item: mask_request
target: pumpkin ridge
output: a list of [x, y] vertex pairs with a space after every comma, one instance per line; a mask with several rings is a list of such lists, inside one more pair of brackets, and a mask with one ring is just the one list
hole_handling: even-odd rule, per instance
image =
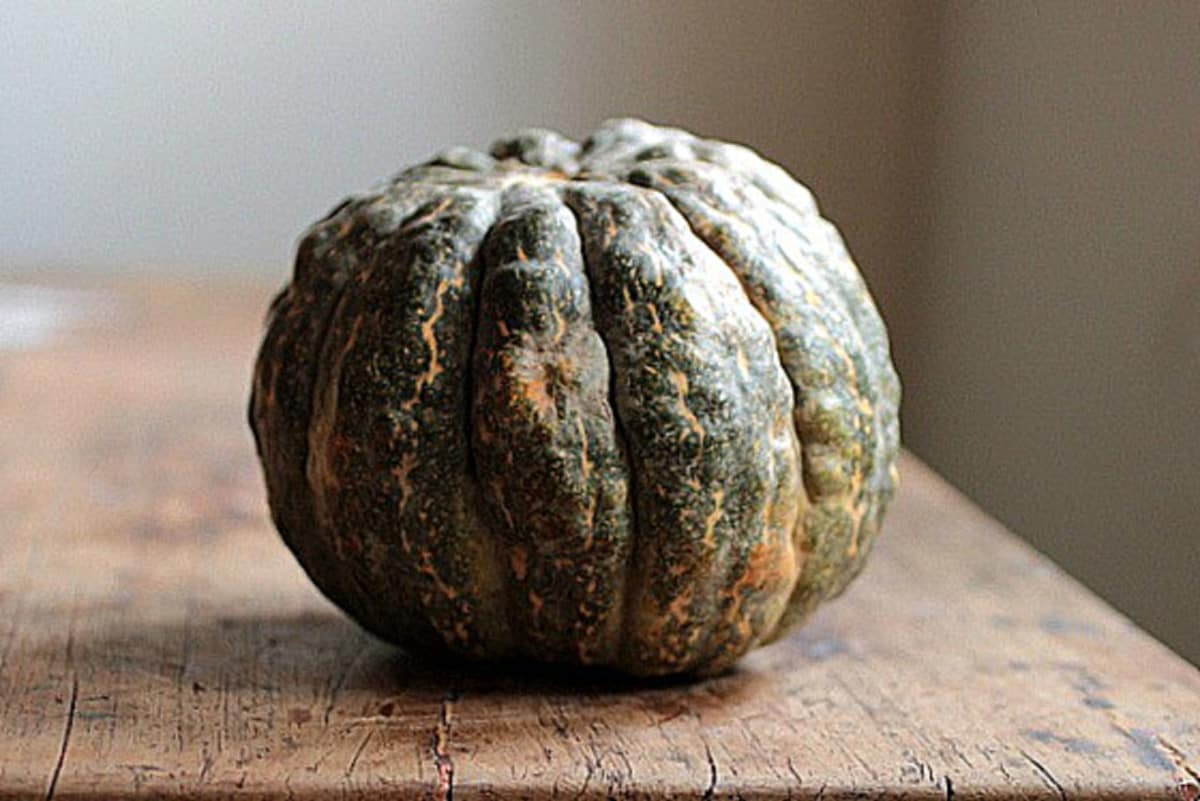
[[[823, 556], [810, 559], [798, 582], [780, 633], [793, 625], [822, 600], [836, 596], [861, 567], [877, 533], [880, 508], [891, 498], [888, 487], [867, 498], [867, 481], [891, 466], [875, 464], [874, 453], [862, 452], [862, 461], [850, 475], [851, 486], [834, 493], [816, 492], [810, 487], [813, 451], [821, 444], [812, 439], [822, 428], [797, 427], [804, 448], [806, 485], [813, 506], [797, 528]], [[722, 260], [736, 276], [754, 305], [770, 320], [774, 319], [760, 307], [764, 300], [747, 286], [740, 269], [733, 264], [748, 258], [739, 254], [730, 237], [737, 237], [734, 233], [717, 234], [723, 212], [704, 193], [702, 187], [679, 183], [646, 169], [632, 170], [630, 179], [664, 196], [688, 221], [697, 235], [722, 256]], [[856, 316], [845, 310], [846, 323], [858, 337], [858, 341], [846, 358], [853, 359], [857, 369], [851, 371], [851, 383], [860, 382], [869, 370], [865, 364], [867, 344], [859, 331]], [[872, 429], [857, 430], [854, 439], [887, 439], [877, 414], [872, 413], [863, 418], [874, 424]], [[845, 555], [833, 556], [826, 550], [838, 540], [823, 541], [824, 536], [833, 536], [847, 525], [851, 527], [844, 535], [850, 541]], [[854, 398], [876, 397], [878, 387], [873, 381], [860, 386], [843, 406], [849, 406]], [[723, 165], [704, 162], [733, 181], [744, 179]], [[836, 288], [821, 283], [819, 289], [826, 298], [839, 298]], [[779, 328], [788, 325], [786, 319], [770, 324], [778, 345]], [[813, 389], [795, 382], [798, 398]], [[791, 256], [781, 249], [778, 254], [799, 271]], [[847, 505], [848, 517], [841, 517], [842, 505]], [[696, 196], [685, 205], [682, 195]], [[753, 236], [760, 235], [758, 229], [747, 227]], [[806, 281], [823, 277], [808, 275]]]
[[[310, 408], [311, 412], [307, 427], [307, 447], [303, 471], [308, 485], [308, 494], [312, 501], [312, 522], [317, 530], [326, 532], [331, 539], [336, 536], [326, 499], [315, 483], [321, 479], [320, 469], [324, 460], [320, 458], [321, 449], [314, 444], [324, 434], [322, 409], [329, 404], [336, 406], [338, 390], [338, 380], [329, 381], [329, 350], [334, 343], [331, 335], [349, 297], [344, 283], [339, 289], [329, 315], [314, 361], [317, 378], [313, 383], [314, 390]], [[366, 595], [366, 587], [370, 586], [370, 577], [359, 576], [361, 566], [353, 560], [343, 558], [332, 561], [342, 568], [355, 588]], [[373, 271], [378, 261], [377, 256], [368, 265], [361, 267], [356, 276]], [[338, 546], [335, 539], [334, 549], [336, 554]]]
[[[804, 495], [805, 504], [793, 514], [786, 511], [787, 498], [784, 498], [784, 519], [792, 518], [785, 529], [794, 569], [790, 570], [782, 596], [788, 603], [777, 604], [768, 616], [769, 622], [755, 627], [753, 635], [740, 649], [725, 649], [723, 643], [713, 644], [708, 637], [701, 649], [700, 665], [702, 674], [718, 673], [726, 669], [741, 656], [743, 652], [775, 637], [779, 622], [786, 612], [793, 592], [803, 575], [804, 559], [797, 538], [803, 527], [807, 509], [813, 501], [808, 497], [804, 483], [801, 479], [794, 490], [784, 489], [783, 493]], [[639, 182], [626, 175], [623, 179], [626, 185], [657, 196], [666, 202], [684, 224], [680, 235], [689, 239], [695, 248], [706, 253], [712, 263], [719, 263], [735, 280], [750, 311], [768, 333], [777, 367], [784, 376], [789, 390], [793, 390], [790, 379], [780, 360], [779, 345], [775, 329], [746, 285], [743, 277], [696, 227], [691, 218], [668, 193], [664, 192], [661, 187]], [[732, 563], [727, 576], [715, 583], [727, 591], [743, 582], [747, 576], [770, 568], [761, 564], [761, 559], [752, 556], [747, 564]], [[802, 441], [790, 414], [781, 422], [796, 445], [796, 471], [802, 475]], [[741, 579], [734, 575], [740, 567]]]
[[[631, 584], [635, 605], [624, 658], [643, 673], [719, 670], [745, 652], [757, 633], [780, 614], [792, 576], [790, 532], [794, 514], [782, 529], [762, 525], [779, 495], [773, 459], [786, 466], [784, 474], [796, 477], [795, 450], [781, 454], [773, 437], [779, 407], [790, 410], [791, 392], [774, 356], [769, 369], [756, 354], [770, 352], [770, 330], [745, 300], [729, 306], [724, 300], [737, 283], [693, 238], [686, 224], [661, 196], [627, 182], [572, 184], [566, 197], [582, 218], [591, 269], [602, 286], [596, 291], [599, 331], [612, 331], [618, 407], [634, 416], [625, 421], [631, 440], [631, 454], [639, 482], [638, 544]], [[748, 356], [755, 368], [747, 375], [737, 361]], [[726, 583], [727, 571], [739, 571], [740, 579]], [[796, 503], [790, 492], [779, 508]]]
[[[873, 351], [880, 373], [876, 378], [884, 380], [888, 387], [875, 387], [871, 389], [898, 391], [898, 381], [891, 363], [886, 332], [882, 319], [861, 275], [856, 269], [845, 269], [845, 265], [853, 265], [854, 261], [834, 223], [822, 216], [819, 205], [810, 192], [804, 190], [808, 208], [802, 209], [794, 202], [779, 193], [779, 183], [786, 182], [798, 189], [804, 189], [785, 174], [772, 181], [764, 180], [758, 171], [749, 171], [749, 183], [768, 200], [768, 209], [783, 228], [791, 232], [798, 232], [797, 219], [811, 218], [826, 240], [837, 242], [837, 266], [833, 266], [828, 253], [819, 247], [813, 249], [823, 264], [840, 275], [844, 280], [835, 282], [833, 288], [843, 299], [848, 313], [854, 320], [863, 337], [863, 348]], [[780, 169], [755, 154], [750, 153], [758, 170]], [[708, 160], [701, 156], [700, 160], [729, 169], [728, 165]], [[874, 339], [868, 338], [869, 332]]]
[[[484, 253], [488, 239], [491, 235], [503, 205], [503, 191], [501, 191], [496, 214], [485, 230], [472, 261], [474, 269], [469, 271], [474, 306], [471, 313], [472, 327], [468, 337], [468, 346], [464, 376], [464, 395], [462, 429], [466, 444], [465, 469], [474, 508], [484, 526], [494, 565], [504, 565], [505, 557], [502, 538], [498, 534], [498, 528], [488, 511], [475, 443], [475, 430], [473, 402], [478, 380], [475, 367], [481, 330], [484, 322], [483, 289], [489, 268]], [[513, 589], [509, 582], [499, 582], [501, 602], [500, 614], [504, 622], [504, 629], [510, 632], [516, 631], [515, 602], [513, 596]]]
[[314, 491], [323, 494], [337, 531], [331, 532], [340, 559], [369, 571], [375, 587], [386, 589], [386, 609], [375, 617], [395, 632], [391, 638], [413, 646], [425, 638], [413, 638], [429, 625], [447, 647], [464, 654], [501, 653], [509, 646], [508, 630], [487, 613], [503, 585], [493, 576], [492, 541], [478, 512], [466, 468], [467, 444], [462, 427], [468, 337], [474, 315], [475, 256], [499, 204], [495, 191], [464, 187], [425, 203], [407, 225], [395, 229], [376, 249], [378, 269], [360, 276], [326, 343], [321, 383], [328, 395], [317, 409], [311, 425], [321, 447], [311, 449], [310, 462], [328, 464], [315, 474]]
[[[891, 402], [875, 404], [875, 448], [863, 455], [869, 466], [863, 472], [881, 495], [890, 496], [896, 480], [893, 470], [873, 470], [875, 460], [883, 461], [898, 447], [898, 427], [894, 409], [899, 403], [899, 383], [891, 363], [886, 330], [865, 284], [834, 225], [822, 217], [812, 193], [781, 168], [748, 147], [702, 138], [680, 129], [651, 127], [646, 145], [629, 160], [630, 149], [609, 158], [627, 169], [625, 178], [641, 185], [633, 176], [640, 161], [659, 162], [679, 157], [708, 166], [744, 183], [765, 200], [765, 208], [780, 228], [807, 244], [799, 249], [820, 264], [821, 292], [839, 297], [861, 346], [850, 349], [860, 380], [868, 382], [860, 396], [879, 397]], [[602, 129], [616, 129], [615, 140], [628, 142], [627, 129], [646, 132], [646, 124], [636, 120], [613, 120], [601, 125]], [[804, 224], [826, 242], [835, 244], [833, 257], [828, 246], [810, 243]], [[649, 187], [670, 196], [662, 186]], [[791, 255], [783, 250], [784, 258], [791, 263]]]
[[[696, 239], [718, 259], [733, 275], [747, 300], [771, 330], [776, 354], [782, 353], [775, 326], [763, 309], [761, 299], [750, 289], [743, 274], [732, 266], [726, 254], [717, 246], [709, 232], [704, 232], [694, 219], [694, 213], [682, 205], [673, 194], [649, 180], [643, 180], [641, 175], [631, 175], [629, 179], [632, 185], [646, 189], [661, 196], [676, 209], [687, 223]], [[804, 483], [803, 489], [810, 504], [817, 503], [821, 498]], [[796, 395], [802, 394], [802, 389], [793, 384], [793, 390]], [[804, 439], [797, 430], [797, 436], [804, 445]]]
[[[803, 508], [798, 508], [787, 531], [787, 535], [795, 565], [783, 594], [788, 602], [780, 607], [769, 624], [758, 628], [748, 647], [753, 648], [762, 642], [774, 640], [781, 619], [790, 605], [792, 595], [802, 576], [806, 559], [798, 540], [804, 525], [808, 507], [813, 503], [803, 480], [803, 441], [792, 420], [793, 413], [785, 422], [796, 443], [797, 469], [801, 477], [796, 492], [804, 496]], [[672, 196], [659, 187], [630, 181], [632, 184], [662, 197], [680, 216], [697, 246], [711, 254], [713, 262], [721, 264], [734, 278], [749, 307], [769, 332], [773, 350], [780, 369], [787, 378], [788, 387], [794, 394], [795, 390], [780, 359], [778, 338], [774, 327], [747, 286], [743, 276], [731, 265], [725, 255], [711, 243], [695, 225], [691, 217], [679, 205]], [[715, 667], [719, 671], [731, 664], [733, 660], [717, 660]]]
[[[899, 382], [890, 358], [890, 348], [882, 319], [835, 226], [819, 215], [814, 215], [813, 224], [825, 241], [825, 245], [815, 244], [807, 254], [821, 264], [821, 274], [828, 275], [832, 290], [839, 295], [859, 339], [858, 346], [851, 351], [856, 364], [860, 398], [874, 399], [865, 415], [870, 431], [863, 444], [863, 469], [853, 502], [861, 506], [852, 540], [853, 554], [823, 592], [823, 597], [807, 601], [808, 606], [840, 595], [862, 569], [878, 531], [882, 509], [894, 494], [898, 477], [893, 459], [887, 458], [898, 451], [898, 420], [893, 412], [899, 401]], [[798, 235], [797, 227], [787, 216], [793, 211], [788, 205], [770, 199], [769, 207], [785, 235]]]
[[[350, 217], [336, 229], [336, 237], [340, 242], [360, 234], [361, 241], [350, 240], [354, 252], [371, 251], [372, 257], [368, 263], [356, 263], [354, 268], [345, 272], [337, 287], [317, 340], [312, 361], [313, 389], [308, 418], [304, 423], [306, 447], [303, 472], [307, 480], [313, 419], [319, 407], [316, 397], [323, 384], [318, 379], [323, 373], [326, 348], [352, 285], [366, 283], [372, 272], [382, 266], [386, 269], [396, 265], [380, 265], [381, 250], [393, 244], [395, 239], [402, 236], [413, 222], [429, 215], [431, 204], [437, 204], [431, 187], [425, 185], [398, 185], [392, 184], [379, 193], [367, 193], [346, 198], [319, 225], [328, 225], [341, 213]], [[402, 631], [396, 630], [394, 616], [386, 618], [393, 628], [381, 623], [378, 615], [366, 615], [355, 610], [354, 617], [366, 628], [379, 636], [412, 645], [430, 645], [439, 643], [441, 638], [426, 618], [407, 610]], [[346, 575], [352, 585], [369, 603], [373, 593], [368, 589], [377, 579], [359, 574], [365, 571], [357, 557], [349, 555], [325, 561]], [[382, 232], [370, 212], [382, 205], [390, 209], [407, 204], [409, 208], [398, 215], [388, 230]], [[311, 483], [307, 482], [312, 521], [318, 530], [327, 532], [325, 541], [332, 541], [336, 533], [317, 519], [315, 504], [316, 498]], [[392, 194], [401, 186], [407, 190], [407, 194]], [[446, 186], [445, 191], [453, 191], [454, 187]], [[305, 570], [313, 566], [305, 561]]]
[[[894, 412], [899, 402], [899, 381], [891, 362], [886, 328], [864, 281], [834, 224], [820, 215], [815, 199], [809, 209], [800, 209], [776, 191], [777, 187], [759, 179], [767, 162], [752, 152], [742, 158], [755, 166], [747, 171], [750, 194], [756, 192], [764, 196], [766, 209], [778, 225], [772, 229], [777, 237], [795, 238], [798, 252], [818, 265], [815, 277], [825, 280], [824, 292], [840, 299], [858, 342], [848, 351], [856, 366], [857, 397], [875, 399], [865, 417], [870, 431], [863, 444], [861, 479], [850, 501], [862, 508], [857, 515], [851, 543], [853, 553], [820, 596], [807, 602], [808, 606], [839, 595], [862, 569], [879, 526], [882, 509], [894, 494], [897, 478], [894, 461], [887, 457], [898, 449], [898, 421]], [[795, 258], [787, 248], [776, 242], [784, 259], [795, 266]], [[709, 162], [732, 172], [733, 167], [718, 160]], [[799, 186], [785, 175], [781, 180], [794, 187]], [[716, 152], [731, 146], [709, 145]]]
[[[356, 196], [345, 198], [305, 232], [301, 240], [290, 285], [275, 299], [266, 325], [267, 334], [255, 365], [250, 404], [251, 427], [260, 456], [264, 457], [264, 474], [272, 497], [281, 477], [267, 467], [272, 461], [265, 447], [269, 441], [271, 450], [285, 450], [290, 436], [279, 436], [280, 427], [295, 429], [290, 438], [296, 450], [286, 462], [294, 462], [302, 489], [294, 487], [287, 500], [271, 502], [272, 515], [286, 544], [318, 587], [373, 632], [381, 629], [371, 624], [362, 604], [369, 593], [341, 560], [311, 557], [310, 551], [328, 544], [323, 537], [305, 535], [312, 524], [312, 498], [306, 478], [309, 442], [308, 430], [315, 406], [313, 400], [319, 386], [320, 356], [349, 279], [362, 268], [359, 252], [361, 243], [353, 242], [349, 249], [339, 249], [339, 244], [362, 229], [356, 225]], [[298, 308], [318, 306], [322, 310], [314, 324], [310, 324], [307, 359], [288, 358], [284, 355], [303, 345], [298, 339], [298, 328], [313, 316], [299, 312]], [[308, 389], [278, 400], [276, 391], [283, 371], [303, 369], [306, 376], [293, 378]], [[288, 414], [288, 399], [297, 402], [303, 399], [297, 414]], [[270, 387], [265, 397], [259, 390], [270, 370]], [[323, 291], [322, 275], [330, 291]]]
[[[368, 623], [368, 616], [361, 613], [359, 594], [365, 589], [347, 573], [338, 560], [323, 560], [329, 571], [313, 575], [317, 562], [309, 558], [304, 546], [317, 547], [326, 543], [322, 538], [299, 536], [297, 530], [305, 528], [311, 517], [311, 495], [305, 482], [304, 488], [296, 494], [305, 500], [298, 502], [303, 508], [297, 509], [297, 501], [270, 503], [272, 517], [285, 543], [294, 554], [314, 583], [337, 605], [347, 609], [355, 619], [374, 632], [379, 631]], [[256, 361], [250, 404], [250, 422], [260, 460], [272, 461], [267, 451], [268, 431], [274, 428], [268, 420], [275, 402], [274, 395], [283, 365], [271, 358], [271, 351], [264, 346]], [[280, 319], [287, 316], [296, 302], [292, 296], [298, 293], [294, 282], [273, 302], [268, 331], [275, 333], [274, 350], [283, 351], [293, 338], [276, 329]], [[344, 284], [335, 288], [329, 306], [320, 317], [313, 338], [313, 352], [319, 354], [323, 347], [326, 335], [344, 291]], [[305, 476], [308, 456], [308, 428], [313, 406], [309, 399], [306, 418], [297, 445], [303, 449], [292, 458], [300, 464], [299, 475]], [[306, 366], [310, 399], [318, 390], [319, 358], [312, 358]], [[271, 369], [270, 389], [265, 394], [259, 391], [267, 368]], [[275, 482], [267, 475], [268, 493]]]
[[473, 437], [484, 498], [505, 551], [502, 561], [512, 590], [514, 626], [525, 633], [527, 654], [550, 660], [594, 664], [612, 661], [629, 543], [628, 484], [630, 469], [619, 444], [608, 401], [610, 362], [602, 339], [595, 329], [576, 220], [553, 187], [539, 181], [515, 182], [505, 188], [500, 214], [481, 251], [488, 268], [480, 295], [481, 321], [473, 361]]
[[[484, 598], [498, 593], [506, 606], [511, 602], [511, 589], [501, 576], [501, 562], [495, 559], [499, 541], [486, 513], [472, 443], [471, 395], [473, 367], [472, 359], [478, 336], [478, 323], [481, 312], [481, 291], [487, 268], [483, 247], [498, 218], [503, 192], [485, 190], [493, 207], [470, 247], [465, 272], [471, 306], [464, 316], [470, 328], [466, 335], [466, 347], [462, 364], [463, 388], [460, 422], [463, 426], [465, 488], [464, 511], [467, 523], [473, 523], [477, 529], [475, 542], [468, 533], [462, 544], [468, 549], [477, 548], [461, 578], [467, 583], [458, 590], [481, 604], [484, 609], [469, 609], [470, 600], [454, 609], [444, 623], [460, 636], [464, 628], [470, 632], [472, 623], [479, 639], [471, 642], [465, 638], [453, 647], [476, 656], [484, 654], [511, 651], [514, 641], [510, 617], [504, 619], [489, 632], [479, 620], [487, 621], [489, 617]], [[436, 553], [433, 558], [449, 562], [448, 554]], [[427, 615], [434, 611], [426, 604]]]
[[[853, 260], [834, 224], [820, 215], [818, 203], [806, 192], [812, 207], [802, 210], [778, 193], [771, 183], [764, 181], [755, 170], [747, 175], [736, 173], [747, 180], [749, 188], [760, 193], [766, 202], [766, 209], [783, 231], [800, 239], [809, 239], [800, 230], [806, 221], [828, 242], [835, 242], [838, 253], [831, 255], [828, 247], [812, 246], [804, 251], [805, 255], [816, 259], [824, 268], [822, 272], [837, 278], [827, 284], [842, 300], [847, 316], [852, 318], [862, 346], [855, 351], [857, 359], [861, 364], [860, 378], [866, 382], [869, 393], [873, 396], [898, 392], [898, 381], [891, 364], [887, 338], [880, 314], [858, 271], [852, 268]], [[701, 155], [699, 160], [730, 171], [729, 165], [717, 160], [710, 160]], [[756, 168], [763, 169], [772, 166], [752, 153]], [[876, 411], [881, 413], [890, 408], [887, 404], [877, 404]], [[886, 432], [880, 431], [885, 435], [877, 439], [882, 444], [887, 442]], [[872, 357], [869, 363], [863, 356], [869, 352]], [[791, 260], [791, 255], [784, 250], [785, 259]], [[884, 422], [877, 425], [882, 430]]]
[[620, 602], [617, 617], [617, 637], [614, 662], [619, 664], [628, 648], [629, 622], [633, 615], [637, 588], [634, 569], [639, 553], [640, 534], [639, 515], [639, 472], [636, 468], [629, 432], [621, 413], [617, 398], [617, 371], [610, 344], [605, 334], [595, 320], [595, 304], [593, 300], [597, 295], [594, 280], [595, 265], [589, 255], [578, 209], [565, 197], [560, 194], [560, 199], [574, 221], [576, 234], [580, 243], [580, 255], [590, 303], [590, 323], [600, 339], [608, 368], [608, 393], [607, 402], [612, 414], [614, 431], [628, 478], [629, 529], [630, 541], [627, 548], [627, 559], [620, 588]]
[[[585, 166], [598, 162], [636, 186], [642, 186], [665, 196], [684, 216], [695, 233], [707, 246], [713, 244], [664, 186], [645, 178], [641, 165], [655, 166], [680, 159], [707, 166], [744, 182], [764, 197], [766, 210], [787, 233], [801, 236], [794, 221], [785, 218], [780, 209], [803, 218], [811, 217], [820, 234], [836, 236], [836, 227], [821, 218], [811, 193], [779, 168], [748, 148], [699, 138], [683, 130], [652, 127], [635, 120], [614, 120], [601, 125], [600, 153], [586, 152]], [[861, 278], [846, 253], [836, 266], [829, 264], [829, 254], [819, 247], [803, 248], [816, 257], [826, 274], [808, 276], [821, 282], [820, 292], [832, 298], [840, 298], [852, 332], [861, 342], [846, 352], [854, 364], [857, 382], [868, 382], [857, 391], [857, 398], [888, 398], [872, 367], [883, 371], [882, 382], [895, 379], [886, 345], [886, 335]], [[849, 503], [862, 507], [850, 534], [853, 568], [829, 589], [827, 598], [840, 592], [864, 562], [879, 515], [879, 503], [863, 502], [868, 480], [884, 504], [891, 493], [893, 472], [874, 469], [876, 459], [895, 451], [895, 425], [887, 425], [891, 408], [886, 402], [875, 404], [874, 427], [859, 432], [875, 446], [862, 448], [863, 468], [854, 472], [865, 479], [857, 488], [852, 488]], [[815, 501], [808, 477], [812, 475], [811, 464], [815, 448], [805, 447], [805, 492]], [[865, 327], [873, 319], [878, 341], [869, 341]], [[738, 274], [743, 291], [754, 297]]]
[[[836, 226], [822, 216], [813, 194], [779, 167], [748, 148], [721, 142], [691, 137], [695, 144], [693, 151], [695, 160], [738, 174], [766, 198], [768, 211], [785, 231], [800, 236], [801, 221], [808, 221], [824, 238], [826, 246], [815, 245], [807, 249], [808, 254], [820, 261], [826, 272], [840, 276], [832, 288], [842, 299], [862, 339], [863, 350], [870, 352], [870, 367], [866, 371], [872, 396], [880, 397], [889, 402], [876, 404], [877, 423], [876, 452], [870, 457], [875, 459], [897, 451], [899, 444], [899, 423], [896, 413], [900, 400], [900, 382], [892, 363], [886, 327], [861, 274]], [[886, 496], [894, 491], [898, 478], [894, 469], [870, 472], [878, 484], [877, 491]]]

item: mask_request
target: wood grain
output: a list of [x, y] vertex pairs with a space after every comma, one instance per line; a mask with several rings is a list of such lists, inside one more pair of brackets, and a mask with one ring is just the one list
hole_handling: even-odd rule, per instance
[[73, 327], [37, 348], [0, 353], [0, 798], [228, 797], [265, 798], [905, 798], [1200, 799], [1200, 674], [1020, 543], [910, 456], [902, 465], [903, 488], [863, 579], [795, 636], [753, 655], [734, 674], [696, 683], [637, 683], [610, 676], [513, 666], [476, 668], [426, 663], [372, 640], [317, 595], [271, 528], [244, 418], [245, 393], [268, 290], [258, 286], [202, 286], [124, 281], [107, 288], [101, 313], [73, 318]]

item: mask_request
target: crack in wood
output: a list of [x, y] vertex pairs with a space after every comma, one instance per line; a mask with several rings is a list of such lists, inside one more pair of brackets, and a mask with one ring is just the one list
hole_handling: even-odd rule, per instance
[[203, 785], [208, 779], [215, 762], [214, 757], [207, 750], [206, 746], [202, 751], [202, 763], [197, 782], [199, 785]]
[[[64, 729], [54, 768], [48, 784], [45, 801], [51, 801], [54, 797], [62, 771], [74, 724], [78, 694], [78, 677], [72, 673], [71, 690]], [[67, 651], [70, 655], [72, 641], [68, 638]]]
[[1200, 798], [1200, 772], [1189, 764], [1183, 751], [1165, 738], [1162, 734], [1146, 729], [1138, 728], [1116, 708], [1110, 705], [1099, 709], [1108, 719], [1113, 729], [1129, 740], [1139, 759], [1144, 765], [1166, 767], [1173, 765], [1180, 779], [1179, 786], [1184, 789], [1194, 788]]
[[1200, 791], [1200, 772], [1189, 764], [1183, 751], [1165, 738], [1161, 734], [1157, 734], [1156, 737], [1161, 748], [1166, 751], [1179, 771], [1196, 783], [1196, 789]]
[[376, 730], [373, 728], [368, 730], [360, 742], [346, 768], [344, 775], [346, 779], [350, 779], [356, 768], [360, 758], [366, 747], [372, 738]]
[[704, 747], [706, 758], [709, 768], [710, 774], [709, 783], [703, 795], [704, 801], [712, 801], [718, 780], [718, 769], [710, 748], [706, 741]]
[[340, 694], [349, 676], [358, 665], [367, 649], [360, 646], [353, 658], [347, 663], [330, 685], [327, 700], [322, 714], [323, 724], [328, 728], [331, 715]]
[[1063, 801], [1067, 801], [1068, 796], [1064, 788], [1044, 765], [1029, 754], [1024, 750], [1020, 748], [1019, 752], [1035, 769], [1039, 775], [1048, 786], [1055, 790]]
[[792, 757], [788, 756], [786, 760], [786, 765], [787, 769], [796, 782], [798, 788], [803, 786], [803, 780], [800, 774], [794, 764]]
[[436, 775], [435, 800], [440, 801], [453, 801], [454, 764], [449, 749], [449, 739], [451, 734], [453, 718], [453, 705], [458, 697], [456, 691], [450, 690], [442, 701], [439, 718], [434, 730], [433, 752]]
[[585, 766], [586, 774], [580, 790], [573, 796], [572, 801], [579, 801], [584, 797], [596, 770], [597, 766], [590, 757], [585, 757]]
[[186, 696], [184, 685], [187, 670], [191, 657], [191, 631], [192, 609], [192, 596], [189, 594], [185, 602], [182, 636], [183, 641], [181, 658], [176, 672], [175, 681], [176, 706], [175, 727], [176, 748], [178, 753], [184, 753], [186, 741], [184, 727], [184, 700]]

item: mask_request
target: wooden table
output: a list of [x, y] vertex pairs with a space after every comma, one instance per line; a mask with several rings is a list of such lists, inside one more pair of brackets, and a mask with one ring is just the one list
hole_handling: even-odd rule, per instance
[[250, 367], [269, 290], [257, 285], [185, 285], [123, 280], [82, 296], [0, 285], [9, 330], [0, 370], [0, 797], [31, 797], [478, 798], [1048, 798], [1197, 799], [1200, 795], [1200, 674], [1002, 529], [911, 456], [902, 465], [903, 487], [872, 563], [859, 583], [794, 637], [751, 656], [735, 674], [696, 683], [649, 683], [532, 669], [472, 670], [419, 663], [364, 634], [316, 594], [269, 525], [243, 409]]

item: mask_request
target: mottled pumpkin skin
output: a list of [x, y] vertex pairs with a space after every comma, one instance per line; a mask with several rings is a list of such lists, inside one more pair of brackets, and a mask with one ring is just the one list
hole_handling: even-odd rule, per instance
[[582, 144], [540, 129], [499, 141], [489, 154], [456, 148], [344, 203], [304, 234], [291, 283], [275, 300], [255, 371], [250, 413], [275, 524], [317, 586], [369, 630], [413, 650], [444, 648], [472, 658], [521, 658], [604, 666], [642, 675], [720, 672], [754, 646], [773, 640], [860, 573], [896, 484], [899, 387], [882, 322], [836, 229], [820, 217], [811, 195], [779, 168], [746, 149], [630, 119], [606, 122]]

